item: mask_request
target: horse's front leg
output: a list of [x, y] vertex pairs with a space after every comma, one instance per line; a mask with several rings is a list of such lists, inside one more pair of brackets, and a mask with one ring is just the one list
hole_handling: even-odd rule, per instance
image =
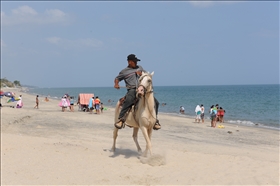
[[118, 129], [114, 127], [113, 136], [113, 145], [111, 150], [114, 152], [115, 152], [116, 146], [116, 141], [118, 134]]
[[143, 156], [144, 156], [146, 157], [148, 153], [149, 150], [150, 154], [151, 156], [152, 154], [152, 147], [150, 138], [148, 134], [147, 128], [146, 128], [142, 126], [141, 125], [141, 130], [146, 141], [146, 148], [143, 154]]
[[142, 152], [141, 148], [138, 142], [138, 134], [139, 128], [134, 127], [133, 130], [133, 135], [132, 136], [135, 143], [137, 147], [138, 152]]
[[[118, 134], [118, 130], [115, 126], [114, 128], [113, 135], [113, 145], [111, 150], [114, 152], [115, 152], [116, 146], [116, 141]], [[115, 115], [114, 122], [116, 123], [118, 120], [118, 118], [120, 110], [120, 101], [118, 101], [116, 105], [115, 111]]]

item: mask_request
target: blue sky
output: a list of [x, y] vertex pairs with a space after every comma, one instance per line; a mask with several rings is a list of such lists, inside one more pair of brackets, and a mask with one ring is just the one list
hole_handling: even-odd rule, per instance
[[127, 66], [126, 56], [133, 53], [142, 60], [138, 63], [146, 70], [155, 72], [153, 82], [155, 86], [190, 85], [231, 85], [254, 84], [279, 84], [279, 2], [256, 2], [230, 1], [220, 2], [208, 1], [204, 2], [198, 1], [170, 2], [166, 1], [150, 2], [92, 2], [88, 1], [80, 2], [1, 2], [1, 78], [6, 78], [12, 81], [19, 80], [22, 84], [43, 87], [113, 87], [113, 82], [119, 71]]

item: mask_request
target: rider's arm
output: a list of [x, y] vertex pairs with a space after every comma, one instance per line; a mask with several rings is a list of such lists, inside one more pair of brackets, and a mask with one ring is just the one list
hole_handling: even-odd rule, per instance
[[119, 85], [119, 80], [116, 78], [115, 77], [114, 83], [114, 85], [115, 83], [114, 88], [119, 89], [120, 88]]

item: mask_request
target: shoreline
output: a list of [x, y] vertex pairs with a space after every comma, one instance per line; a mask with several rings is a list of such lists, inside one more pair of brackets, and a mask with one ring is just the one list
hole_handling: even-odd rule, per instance
[[[221, 123], [217, 122], [216, 126], [221, 125], [225, 125], [223, 124], [229, 125], [233, 125], [242, 127], [255, 128], [267, 130], [280, 131], [280, 128], [273, 127], [267, 126], [266, 126], [263, 124], [259, 124], [251, 125], [239, 123], [233, 123], [226, 121], [223, 123]], [[172, 116], [186, 118], [195, 120], [195, 116], [185, 115], [180, 116], [180, 114], [178, 113], [171, 113], [159, 112], [159, 114]], [[204, 123], [207, 122], [208, 122], [210, 126], [210, 119], [205, 119]], [[201, 121], [200, 124], [202, 124]]]
[[[230, 119], [229, 120], [225, 120], [225, 122], [224, 123], [217, 123], [217, 127], [219, 124], [223, 125], [224, 124], [234, 125], [251, 127], [262, 128], [272, 130], [280, 131], [280, 126], [279, 126], [272, 124], [268, 124], [257, 122], [253, 122], [249, 120], [248, 120]], [[159, 111], [159, 114], [171, 115], [180, 117], [184, 117], [190, 119], [195, 119], [195, 117], [194, 115], [186, 114], [182, 115], [178, 112], [163, 112]], [[116, 107], [113, 105], [107, 105], [107, 103], [105, 103], [105, 106], [113, 109]], [[206, 112], [205, 117], [205, 121], [209, 121], [210, 123], [210, 116], [209, 118]], [[54, 99], [60, 100], [60, 98], [58, 97], [50, 97]], [[36, 93], [32, 93], [27, 91], [27, 93], [34, 95], [36, 95]], [[109, 87], [104, 87], [107, 88]], [[227, 86], [226, 84], [225, 86]], [[45, 94], [44, 96], [46, 96]]]

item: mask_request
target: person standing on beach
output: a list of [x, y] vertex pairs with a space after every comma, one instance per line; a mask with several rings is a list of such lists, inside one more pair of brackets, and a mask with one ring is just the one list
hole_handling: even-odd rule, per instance
[[199, 105], [197, 105], [195, 109], [196, 117], [195, 122], [198, 122], [199, 124], [201, 117], [201, 109]]
[[[136, 91], [138, 80], [138, 78], [142, 75], [142, 71], [145, 72], [141, 65], [137, 65], [137, 62], [141, 60], [134, 55], [136, 54], [131, 54], [127, 56], [127, 58], [128, 66], [119, 72], [119, 75], [115, 78], [114, 83], [114, 88], [118, 89], [120, 88], [119, 83], [120, 81], [124, 80], [127, 88], [126, 98], [124, 102], [120, 113], [118, 118], [119, 120], [115, 125], [116, 128], [121, 129], [126, 119], [125, 116], [126, 113], [131, 107], [134, 103], [136, 96]], [[161, 128], [161, 126], [158, 119], [156, 119], [156, 122], [153, 128], [155, 130], [157, 130]], [[158, 114], [158, 109], [159, 103], [154, 97], [155, 101], [155, 105], [156, 117]]]
[[94, 100], [96, 112], [96, 114], [100, 114], [100, 104], [101, 102], [98, 96], [97, 95], [95, 100]]
[[89, 114], [92, 114], [95, 106], [95, 101], [94, 103], [95, 98], [93, 97], [91, 98], [90, 98], [88, 106], [89, 112]]
[[36, 105], [33, 107], [39, 109], [39, 95], [37, 95], [36, 98]]
[[203, 124], [204, 122], [204, 110], [205, 110], [203, 105], [202, 103], [200, 107], [201, 109], [201, 118]]
[[64, 113], [67, 108], [68, 107], [67, 98], [66, 96], [63, 96], [61, 100], [62, 109], [62, 113], [63, 111]]
[[225, 110], [221, 107], [220, 106], [217, 112], [218, 113], [219, 121], [220, 123], [224, 123], [224, 116]]
[[210, 112], [209, 110], [211, 122], [211, 127], [215, 128], [216, 126], [216, 117], [217, 111], [216, 106], [215, 108], [213, 104], [210, 108]]
[[214, 108], [213, 108], [216, 113], [216, 122], [220, 121], [219, 120], [219, 116], [217, 111], [219, 108], [219, 104], [216, 104]]

